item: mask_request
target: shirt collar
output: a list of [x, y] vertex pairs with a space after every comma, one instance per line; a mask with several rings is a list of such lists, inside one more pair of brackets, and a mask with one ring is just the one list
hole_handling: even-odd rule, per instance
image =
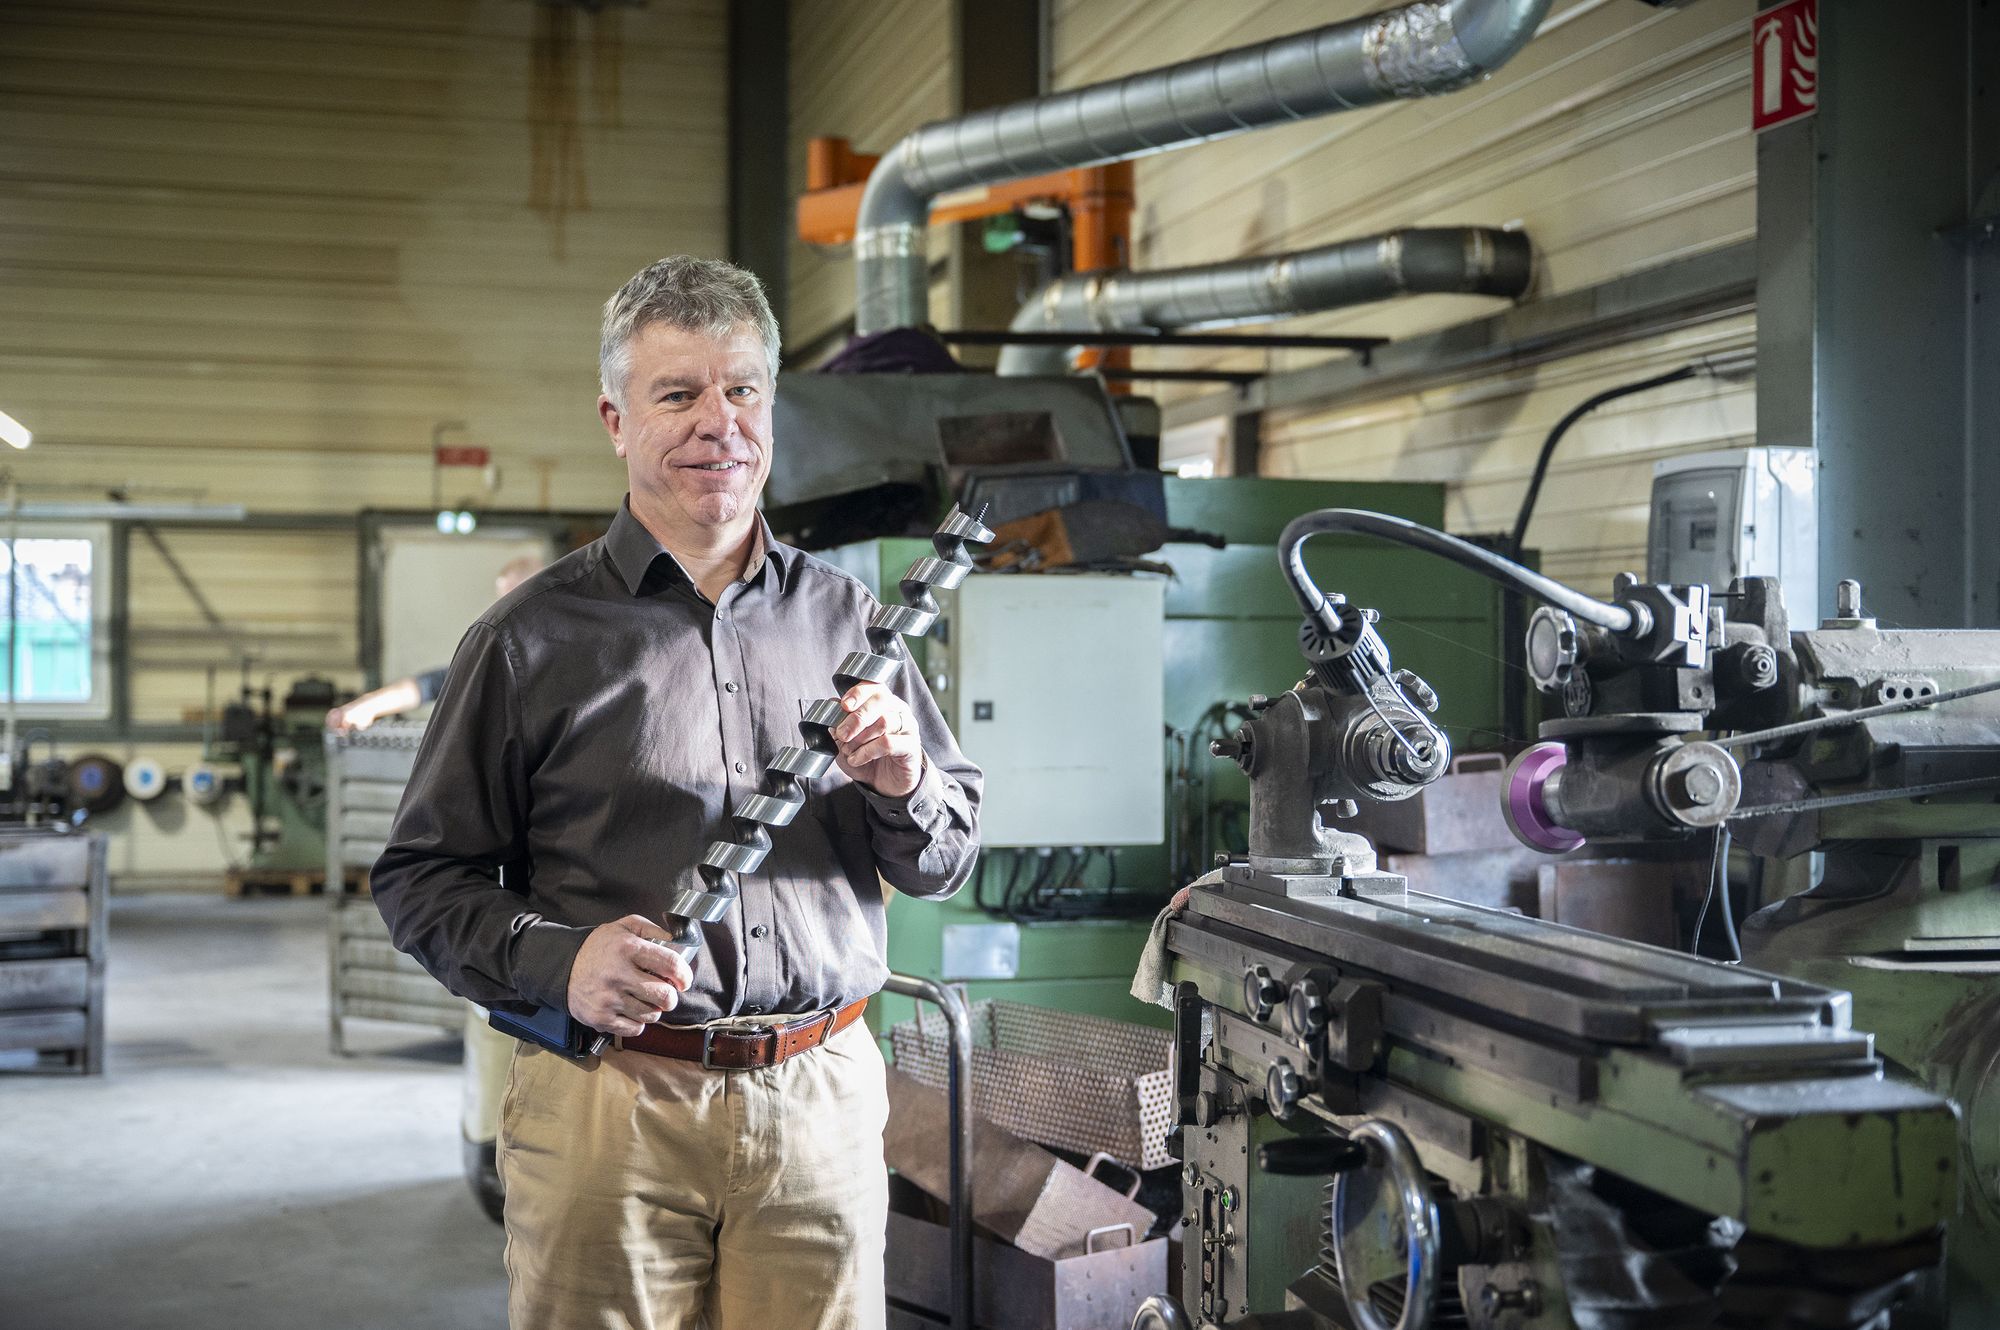
[[[678, 561], [631, 512], [627, 495], [604, 538], [607, 552], [629, 593], [635, 596], [640, 594], [656, 565], [662, 568], [661, 577], [692, 587], [692, 580]], [[781, 582], [788, 578], [799, 551], [775, 539], [761, 511], [757, 516], [756, 547], [745, 580], [753, 580], [759, 565], [767, 560], [775, 565]]]

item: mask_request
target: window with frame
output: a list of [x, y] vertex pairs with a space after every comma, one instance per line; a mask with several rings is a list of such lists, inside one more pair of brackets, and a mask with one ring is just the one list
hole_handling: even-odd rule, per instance
[[0, 604], [5, 606], [6, 659], [0, 665], [0, 704], [15, 698], [20, 714], [45, 717], [104, 718], [110, 711], [108, 626], [111, 600], [108, 527], [97, 525], [22, 523], [10, 539], [0, 532]]

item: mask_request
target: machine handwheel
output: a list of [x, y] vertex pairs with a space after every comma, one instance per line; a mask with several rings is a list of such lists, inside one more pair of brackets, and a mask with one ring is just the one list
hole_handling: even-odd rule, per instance
[[1130, 1326], [1130, 1330], [1192, 1330], [1192, 1324], [1181, 1304], [1170, 1295], [1158, 1294], [1147, 1298], [1139, 1307]]
[[1359, 1330], [1428, 1330], [1437, 1301], [1440, 1272], [1439, 1218], [1424, 1169], [1407, 1135], [1392, 1123], [1372, 1119], [1352, 1129], [1348, 1138], [1367, 1152], [1366, 1161], [1337, 1175], [1329, 1225], [1335, 1264], [1352, 1320]]

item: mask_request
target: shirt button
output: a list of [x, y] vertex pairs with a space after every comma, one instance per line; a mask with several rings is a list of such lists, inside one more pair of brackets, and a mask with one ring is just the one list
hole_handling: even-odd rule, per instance
[[734, 771], [740, 774], [745, 772], [746, 768], [743, 762], [739, 761], [734, 764]]
[[762, 1015], [764, 1009], [758, 1005], [749, 1005], [744, 1008], [745, 1014], [752, 1015]]
[[769, 931], [766, 925], [759, 924], [752, 927], [750, 933], [752, 937], [760, 939], [764, 937]]
[[738, 692], [738, 686], [735, 682], [731, 681], [725, 683], [724, 687], [726, 692], [732, 694]]

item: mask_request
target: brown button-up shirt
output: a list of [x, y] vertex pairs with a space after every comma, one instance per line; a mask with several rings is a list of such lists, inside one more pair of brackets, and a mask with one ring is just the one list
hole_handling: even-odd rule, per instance
[[[856, 579], [764, 534], [759, 559], [712, 605], [625, 506], [603, 538], [559, 560], [497, 603], [468, 630], [456, 653], [384, 852], [373, 872], [372, 893], [396, 943], [454, 992], [481, 1003], [524, 1000], [564, 1008], [571, 963], [591, 927], [634, 913], [657, 919], [672, 885], [699, 882], [695, 866], [710, 841], [733, 835], [729, 811], [758, 790], [766, 762], [799, 739], [801, 703], [835, 694], [832, 673], [846, 652], [866, 647], [862, 631], [877, 602]], [[981, 772], [960, 753], [920, 675], [906, 665], [890, 685], [912, 708], [927, 757], [921, 782], [907, 798], [885, 797], [834, 770], [809, 785], [808, 804], [790, 826], [770, 829], [773, 848], [759, 870], [743, 876], [740, 906], [705, 930], [693, 984], [670, 1019], [685, 1024], [726, 1015], [811, 1012], [876, 993], [888, 972], [882, 878], [907, 895], [943, 898], [965, 882], [975, 861]]]

